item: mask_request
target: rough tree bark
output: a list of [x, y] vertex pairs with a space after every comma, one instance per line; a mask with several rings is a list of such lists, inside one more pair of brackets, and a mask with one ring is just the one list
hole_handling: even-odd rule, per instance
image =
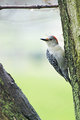
[[80, 0], [58, 0], [60, 11], [61, 18], [63, 31], [64, 40], [65, 56], [67, 59], [67, 61], [70, 73], [72, 88], [73, 96], [75, 111], [76, 120], [80, 120]]
[[34, 109], [30, 104], [28, 100], [16, 84], [10, 74], [6, 72], [1, 64], [0, 65], [0, 120], [41, 120], [38, 115]]

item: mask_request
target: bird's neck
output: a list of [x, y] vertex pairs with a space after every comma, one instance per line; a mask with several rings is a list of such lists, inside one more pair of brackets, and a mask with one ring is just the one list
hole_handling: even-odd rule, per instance
[[48, 44], [48, 49], [51, 49], [49, 50], [57, 48], [59, 45], [55, 43], [48, 43], [47, 46]]
[[53, 48], [57, 46], [59, 44], [55, 43], [48, 42], [47, 45], [49, 48]]
[[49, 49], [50, 53], [58, 54], [59, 52], [63, 52], [63, 51], [59, 44], [54, 45], [48, 46], [48, 51]]

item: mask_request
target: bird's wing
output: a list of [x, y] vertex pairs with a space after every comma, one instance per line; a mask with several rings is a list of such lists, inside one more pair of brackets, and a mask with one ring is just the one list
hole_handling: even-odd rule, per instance
[[58, 64], [57, 60], [56, 59], [53, 55], [54, 54], [50, 54], [48, 50], [47, 50], [46, 54], [48, 59], [50, 63], [60, 75], [64, 77], [67, 82], [68, 80], [71, 85], [71, 81], [68, 75], [68, 69], [66, 69], [62, 71], [59, 65]]
[[60, 68], [56, 59], [53, 55], [54, 54], [50, 54], [48, 50], [47, 50], [46, 54], [48, 59], [50, 63], [61, 76], [63, 76], [62, 70]]

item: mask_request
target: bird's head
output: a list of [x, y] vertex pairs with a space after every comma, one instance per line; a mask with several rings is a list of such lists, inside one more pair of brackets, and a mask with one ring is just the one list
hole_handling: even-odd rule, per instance
[[50, 36], [47, 38], [41, 38], [41, 40], [45, 41], [48, 45], [49, 46], [54, 46], [58, 45], [58, 41], [56, 37], [54, 36]]

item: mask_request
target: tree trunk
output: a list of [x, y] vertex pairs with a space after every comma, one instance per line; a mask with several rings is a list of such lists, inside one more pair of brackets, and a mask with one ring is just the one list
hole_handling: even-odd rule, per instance
[[30, 104], [28, 100], [16, 84], [10, 74], [6, 72], [1, 64], [0, 65], [0, 120], [41, 120], [38, 115], [34, 109]]
[[58, 0], [60, 11], [61, 18], [63, 31], [64, 40], [65, 56], [67, 60], [67, 64], [69, 68], [70, 75], [72, 88], [73, 96], [75, 111], [76, 120], [80, 120], [80, 0]]

